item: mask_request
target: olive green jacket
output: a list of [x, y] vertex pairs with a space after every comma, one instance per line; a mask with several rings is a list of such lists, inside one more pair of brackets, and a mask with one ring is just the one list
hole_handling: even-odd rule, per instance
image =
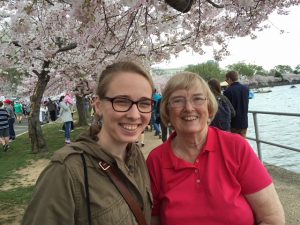
[[84, 153], [87, 166], [90, 198], [91, 216], [93, 225], [132, 225], [137, 224], [136, 220], [129, 207], [119, 192], [104, 172], [98, 167], [98, 159], [101, 158], [107, 162], [113, 164], [118, 168], [127, 187], [142, 207], [147, 223], [150, 224], [152, 201], [152, 196], [150, 190], [150, 181], [143, 154], [135, 144], [128, 144], [127, 158], [126, 162], [115, 159], [101, 148], [101, 146], [91, 139], [88, 133], [81, 135], [75, 143], [64, 147], [55, 153], [50, 163], [41, 174], [36, 184], [36, 188], [33, 194], [33, 198], [28, 207], [23, 218], [22, 225], [83, 225], [88, 224], [87, 206], [83, 164], [80, 153]]

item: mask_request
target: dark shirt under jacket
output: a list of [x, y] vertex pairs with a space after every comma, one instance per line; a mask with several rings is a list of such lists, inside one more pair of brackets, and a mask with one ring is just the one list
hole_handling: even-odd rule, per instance
[[223, 94], [229, 99], [233, 106], [236, 112], [236, 116], [231, 120], [231, 128], [235, 128], [244, 129], [248, 128], [248, 114], [249, 94], [249, 88], [246, 86], [238, 82], [234, 82], [225, 90]]

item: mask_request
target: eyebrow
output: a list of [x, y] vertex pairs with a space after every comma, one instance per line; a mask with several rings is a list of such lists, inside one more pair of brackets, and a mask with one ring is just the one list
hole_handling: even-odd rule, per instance
[[[117, 96], [113, 96], [113, 98], [123, 98], [131, 100], [133, 99], [131, 98], [127, 95], [115, 95]], [[152, 98], [145, 97], [141, 97], [136, 101], [145, 100], [152, 100]]]
[[[181, 95], [176, 95], [178, 96], [174, 96], [169, 99], [180, 98], [185, 98], [185, 96]], [[204, 93], [195, 93], [197, 94], [193, 94], [192, 97], [199, 96], [205, 96]]]

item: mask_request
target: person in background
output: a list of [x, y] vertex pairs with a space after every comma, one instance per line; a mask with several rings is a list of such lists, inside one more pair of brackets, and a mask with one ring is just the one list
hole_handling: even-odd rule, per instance
[[160, 111], [161, 99], [159, 99], [157, 103], [157, 117], [156, 119], [159, 124], [160, 124], [161, 130], [162, 142], [165, 142], [167, 140], [168, 136], [169, 133], [170, 135], [172, 131], [170, 127], [169, 126], [164, 124], [160, 117]]
[[27, 118], [26, 104], [26, 101], [22, 101], [21, 103], [22, 107], [22, 112], [24, 117]]
[[60, 109], [60, 113], [59, 114], [61, 118], [61, 119], [64, 123], [65, 142], [65, 144], [70, 144], [71, 142], [70, 136], [71, 132], [71, 124], [73, 120], [72, 118], [71, 109], [71, 104], [72, 102], [68, 96], [68, 95], [66, 96], [61, 96], [59, 100]]
[[14, 107], [15, 115], [16, 113], [17, 122], [20, 123], [22, 122], [23, 112], [23, 108], [21, 103], [19, 102], [21, 101], [15, 101]]
[[49, 123], [49, 119], [48, 116], [49, 118], [48, 114], [49, 116], [47, 105], [47, 101], [45, 101], [41, 103], [40, 110], [39, 121], [40, 119], [41, 124]]
[[239, 82], [239, 73], [235, 71], [230, 71], [226, 73], [226, 81], [229, 85], [223, 94], [228, 98], [235, 110], [236, 114], [236, 115], [231, 121], [231, 132], [240, 134], [241, 136], [246, 137], [247, 130], [248, 126], [248, 116], [249, 94], [249, 88]]
[[91, 108], [90, 100], [88, 96], [85, 96], [83, 99], [84, 103], [83, 101], [84, 111], [86, 116], [89, 120], [90, 112], [90, 106]]
[[151, 117], [152, 123], [152, 124], [154, 131], [155, 131], [154, 136], [159, 136], [159, 138], [161, 138], [161, 134], [160, 125], [157, 119], [157, 118], [159, 114], [157, 112], [158, 107], [158, 103], [161, 98], [161, 95], [157, 90], [156, 88], [155, 91], [153, 95], [153, 99], [155, 102], [154, 108], [152, 114], [152, 119]]
[[92, 124], [94, 122], [95, 114], [94, 100], [96, 100], [96, 97], [94, 96], [92, 96], [90, 101], [91, 109], [90, 117], [91, 119], [90, 120]]
[[236, 116], [234, 115], [236, 114], [234, 109], [232, 105], [226, 96], [222, 95], [220, 82], [218, 80], [214, 79], [209, 79], [208, 84], [217, 101], [218, 105], [218, 109], [216, 114], [210, 125], [214, 126], [218, 128], [226, 131], [230, 131], [231, 125], [231, 119]]
[[9, 140], [10, 142], [15, 140], [16, 136], [14, 128], [15, 119], [15, 115], [12, 104], [12, 100], [11, 102], [9, 99], [5, 99], [3, 103], [4, 103], [4, 107], [8, 113], [9, 117], [8, 121], [9, 125]]
[[137, 142], [136, 140], [136, 144], [139, 144], [140, 142], [140, 146], [143, 147], [145, 146], [144, 139], [145, 139], [145, 135], [144, 131], [145, 133], [145, 129], [139, 136]]
[[94, 101], [95, 117], [102, 119], [94, 124], [74, 142], [57, 151], [54, 155], [49, 166], [42, 172], [37, 182], [33, 197], [24, 215], [21, 225], [51, 225], [55, 224], [66, 225], [84, 224], [103, 225], [112, 225], [119, 224], [134, 225], [138, 224], [134, 215], [126, 202], [106, 172], [113, 169], [136, 203], [137, 209], [141, 210], [141, 218], [145, 219], [145, 223], [150, 224], [152, 201], [152, 197], [150, 189], [150, 181], [144, 157], [138, 146], [134, 143], [150, 121], [153, 104], [152, 95], [154, 88], [151, 76], [142, 67], [135, 63], [127, 61], [110, 64], [101, 74], [96, 92], [96, 97]]
[[26, 104], [26, 110], [27, 118], [30, 114], [31, 110], [31, 103], [29, 100]]
[[57, 108], [55, 102], [53, 102], [49, 97], [48, 99], [47, 106], [51, 121], [55, 121], [57, 117], [56, 112]]
[[3, 147], [3, 151], [5, 151], [6, 152], [9, 148], [9, 122], [8, 124], [9, 115], [7, 111], [3, 107], [3, 103], [4, 102], [0, 101], [0, 141]]
[[151, 179], [151, 186], [153, 197], [153, 203], [151, 225], [180, 225], [184, 224], [193, 225], [213, 225], [217, 224], [240, 225], [266, 224], [279, 225], [285, 224], [284, 212], [270, 175], [247, 141], [239, 135], [208, 126], [214, 117], [217, 110], [217, 102], [205, 81], [197, 73], [183, 72], [172, 77], [167, 83], [162, 93], [161, 118], [165, 124], [170, 123], [175, 130], [166, 142], [151, 151], [147, 159], [147, 164]]

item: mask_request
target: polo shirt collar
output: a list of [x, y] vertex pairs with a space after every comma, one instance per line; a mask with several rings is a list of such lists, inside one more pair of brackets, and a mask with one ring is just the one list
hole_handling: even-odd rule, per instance
[[[179, 158], [175, 155], [172, 149], [172, 145], [171, 144], [173, 140], [176, 136], [176, 132], [173, 132], [168, 139], [162, 146], [165, 150], [163, 155], [164, 159], [163, 160], [165, 163], [163, 165], [164, 168], [172, 168], [176, 169], [187, 168], [194, 168], [194, 165]], [[198, 158], [203, 154], [207, 154], [211, 152], [215, 151], [214, 145], [214, 141], [217, 137], [216, 138], [216, 133], [213, 129], [209, 127], [206, 142], [202, 149], [203, 149], [200, 153], [198, 157]]]

